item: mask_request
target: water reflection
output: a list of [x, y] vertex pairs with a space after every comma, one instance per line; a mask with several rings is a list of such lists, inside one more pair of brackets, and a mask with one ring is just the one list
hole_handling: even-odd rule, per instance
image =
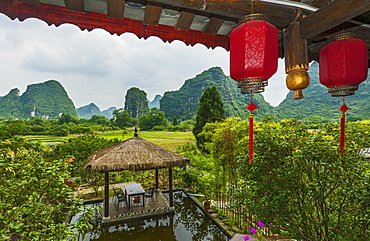
[[86, 235], [84, 239], [80, 238], [79, 240], [87, 241], [94, 240], [118, 240], [143, 241], [147, 240], [154, 241], [189, 241], [193, 240], [202, 241], [224, 241], [229, 240], [227, 236], [194, 204], [192, 200], [187, 197], [182, 191], [179, 191], [174, 193], [175, 214], [171, 215], [143, 220], [139, 220], [108, 227], [101, 227], [99, 223], [93, 232]]

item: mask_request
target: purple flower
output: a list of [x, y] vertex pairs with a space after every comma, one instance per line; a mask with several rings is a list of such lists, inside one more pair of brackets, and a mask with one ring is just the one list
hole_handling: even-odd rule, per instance
[[258, 222], [258, 226], [261, 227], [265, 226], [265, 224], [263, 222], [259, 221]]
[[244, 241], [249, 240], [250, 239], [248, 235], [244, 236]]
[[257, 232], [257, 230], [253, 228], [251, 228], [250, 231], [252, 234], [256, 234]]

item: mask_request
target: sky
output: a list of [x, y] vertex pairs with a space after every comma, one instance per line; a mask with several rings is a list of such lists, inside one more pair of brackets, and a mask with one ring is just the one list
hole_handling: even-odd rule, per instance
[[[23, 93], [29, 84], [41, 83], [51, 79], [59, 81], [65, 89], [77, 108], [87, 105], [94, 102], [102, 111], [113, 106], [119, 108], [124, 107], [124, 98], [128, 89], [132, 87], [136, 87], [145, 91], [149, 100], [153, 100], [156, 94], [163, 95], [165, 91], [178, 90], [186, 80], [192, 78], [215, 65], [221, 67], [227, 76], [229, 73], [229, 53], [222, 48], [208, 49], [204, 45], [186, 46], [182, 41], [174, 41], [170, 43], [165, 43], [157, 37], [151, 37], [146, 40], [137, 38], [135, 34], [127, 33], [120, 36], [110, 34], [104, 30], [100, 29], [82, 31], [76, 26], [69, 24], [64, 24], [58, 27], [50, 26], [37, 19], [28, 19], [22, 22], [15, 20], [11, 20], [6, 16], [0, 13], [0, 96], [5, 96], [12, 88], [17, 88]], [[278, 72], [269, 80], [269, 84], [263, 94], [266, 101], [275, 106], [281, 102], [289, 91], [285, 85], [284, 61], [280, 59]]]

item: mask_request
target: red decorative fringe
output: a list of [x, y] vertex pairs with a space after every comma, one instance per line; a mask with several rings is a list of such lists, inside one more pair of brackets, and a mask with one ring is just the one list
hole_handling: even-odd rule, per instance
[[345, 123], [346, 119], [345, 117], [345, 113], [343, 113], [341, 114], [340, 123], [340, 129], [341, 127], [340, 132], [340, 155], [342, 155], [345, 145]]
[[253, 161], [254, 144], [254, 132], [253, 125], [254, 127], [253, 120], [254, 122], [253, 114], [254, 113], [250, 113], [249, 124], [249, 164], [251, 165]]

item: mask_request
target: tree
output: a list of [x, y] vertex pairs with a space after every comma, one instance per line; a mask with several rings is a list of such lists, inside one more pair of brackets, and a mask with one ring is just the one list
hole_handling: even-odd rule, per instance
[[150, 130], [154, 127], [156, 126], [160, 128], [161, 129], [165, 128], [167, 125], [167, 119], [166, 119], [163, 111], [161, 111], [157, 108], [152, 108], [149, 112], [143, 115], [139, 118], [139, 127], [143, 130]]
[[94, 135], [84, 135], [73, 138], [69, 139], [69, 141], [65, 143], [60, 144], [54, 147], [52, 154], [53, 159], [62, 159], [70, 157], [74, 157], [74, 161], [71, 164], [71, 176], [83, 176], [83, 172], [82, 167], [86, 163], [87, 159], [93, 152], [116, 143], [120, 141], [118, 139], [114, 139], [110, 140]]
[[208, 140], [204, 136], [200, 135], [206, 123], [212, 123], [223, 120], [225, 117], [223, 106], [223, 103], [221, 99], [220, 95], [215, 86], [207, 87], [200, 99], [199, 108], [197, 113], [195, 125], [193, 129], [193, 133], [196, 139], [197, 146], [203, 150], [204, 150], [203, 144]]
[[94, 115], [90, 118], [89, 122], [90, 122], [102, 125], [110, 125], [110, 122], [108, 118], [104, 116], [98, 115]]
[[175, 126], [179, 124], [179, 122], [177, 118], [176, 119], [176, 115], [173, 119], [172, 125]]
[[70, 114], [63, 113], [58, 117], [58, 121], [59, 125], [71, 123], [79, 124], [78, 123], [79, 120], [78, 117], [75, 117]]
[[131, 127], [135, 124], [136, 120], [130, 116], [129, 112], [127, 111], [122, 108], [118, 109], [113, 111], [113, 116], [112, 120], [115, 125], [122, 129], [126, 128], [127, 127]]
[[214, 191], [218, 192], [225, 189], [228, 184], [236, 185], [238, 180], [237, 171], [239, 166], [237, 162], [238, 157], [242, 148], [239, 144], [240, 140], [242, 140], [248, 132], [249, 120], [242, 120], [237, 117], [227, 117], [223, 122], [208, 123], [204, 126], [202, 134], [206, 139], [211, 141], [205, 143], [204, 148], [209, 154], [208, 156], [212, 158], [214, 163], [212, 173], [216, 178], [217, 183], [214, 186]]
[[63, 160], [48, 160], [44, 158], [45, 154], [45, 150], [39, 144], [27, 142], [23, 138], [7, 139], [0, 143], [0, 220], [0, 236], [2, 240], [71, 240], [76, 237], [76, 233], [72, 229], [78, 226], [81, 227], [90, 227], [89, 223], [81, 223], [79, 222], [72, 224], [65, 222], [67, 218], [81, 211], [82, 205], [82, 200], [73, 197], [70, 193], [71, 190], [63, 182], [69, 178], [69, 163]]
[[283, 231], [287, 236], [300, 240], [320, 240], [324, 241], [333, 240], [366, 240], [370, 237], [369, 224], [370, 211], [368, 199], [370, 194], [369, 174], [370, 164], [361, 153], [361, 149], [369, 147], [370, 143], [365, 129], [369, 127], [367, 122], [363, 127], [356, 125], [347, 125], [346, 148], [341, 156], [339, 152], [339, 123], [322, 124], [314, 129], [310, 125], [306, 125], [293, 120], [286, 121], [257, 123], [255, 130], [255, 153], [253, 165], [248, 165], [248, 137], [239, 144], [244, 147], [239, 158], [239, 185], [236, 190], [238, 194], [234, 197], [249, 209], [250, 214], [274, 227], [278, 227], [277, 232]]

